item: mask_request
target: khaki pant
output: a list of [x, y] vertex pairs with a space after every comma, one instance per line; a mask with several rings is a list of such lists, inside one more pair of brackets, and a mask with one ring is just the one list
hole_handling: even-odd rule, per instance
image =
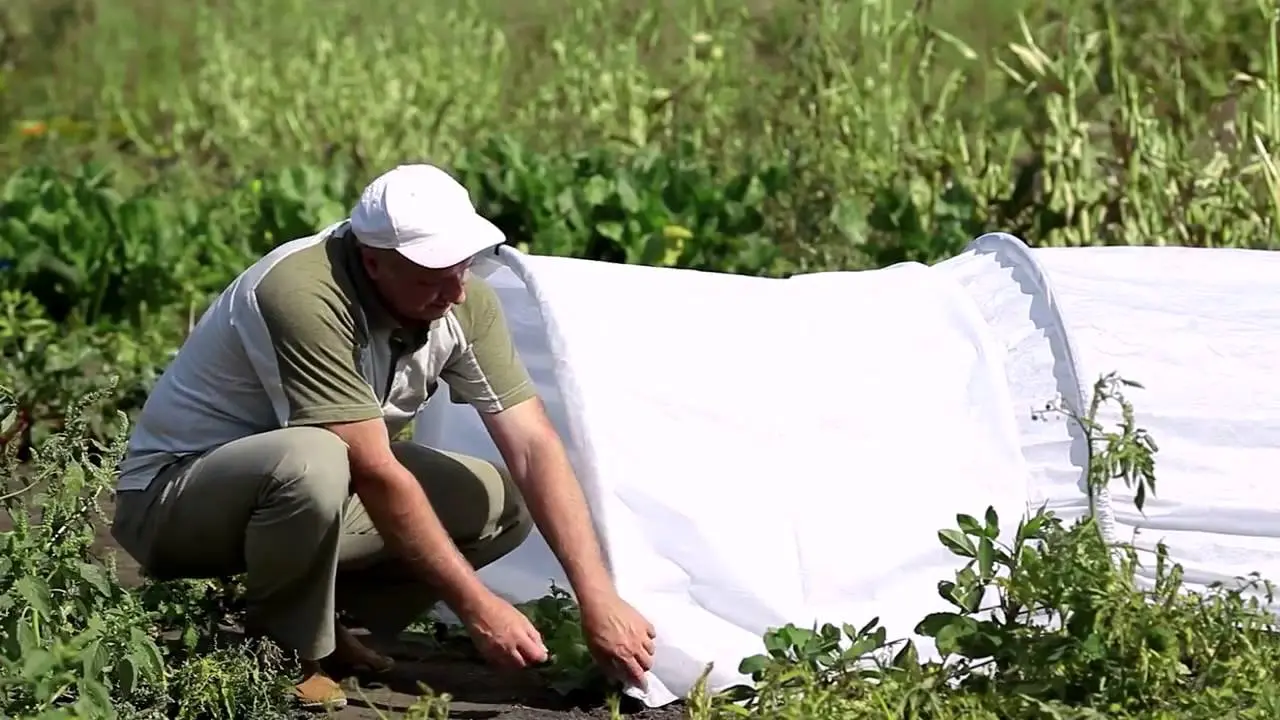
[[[167, 467], [147, 490], [119, 492], [112, 534], [152, 578], [161, 579], [227, 577], [244, 573], [250, 622], [304, 659], [320, 659], [333, 651], [335, 612], [345, 611], [376, 635], [396, 635], [436, 603], [431, 588], [413, 576], [385, 546], [357, 496], [352, 493], [346, 445], [334, 434], [319, 428], [294, 427], [247, 437]], [[533, 525], [523, 502], [505, 470], [485, 461], [402, 442], [393, 444], [394, 455], [417, 477], [438, 516], [463, 555], [478, 569], [509, 553], [527, 538]]]

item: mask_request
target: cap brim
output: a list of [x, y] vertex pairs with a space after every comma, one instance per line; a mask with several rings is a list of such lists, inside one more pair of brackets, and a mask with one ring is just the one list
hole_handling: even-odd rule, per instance
[[426, 240], [396, 249], [400, 254], [417, 265], [430, 269], [443, 269], [452, 267], [480, 253], [493, 248], [505, 242], [506, 238], [503, 232], [495, 225], [480, 215], [476, 215], [471, 219], [447, 231], [439, 233]]

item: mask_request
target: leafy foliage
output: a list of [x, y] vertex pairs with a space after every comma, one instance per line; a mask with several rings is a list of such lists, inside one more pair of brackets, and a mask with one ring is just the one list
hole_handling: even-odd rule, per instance
[[576, 693], [584, 693], [617, 691], [621, 688], [606, 676], [591, 657], [583, 630], [580, 611], [570, 594], [553, 583], [549, 594], [539, 599], [519, 606], [542, 636], [550, 656], [549, 662], [539, 670], [551, 689], [566, 696]]
[[[11, 0], [0, 12], [0, 366], [5, 528], [0, 535], [0, 715], [18, 718], [100, 717], [110, 702], [121, 717], [274, 717], [288, 663], [272, 647], [223, 646], [216, 636], [235, 589], [216, 582], [151, 583], [125, 591], [110, 562], [92, 549], [98, 497], [110, 486], [128, 421], [207, 302], [250, 261], [276, 245], [340, 219], [367, 178], [395, 163], [427, 158], [448, 166], [472, 188], [478, 206], [526, 252], [759, 275], [937, 261], [985, 230], [1010, 230], [1035, 245], [1154, 244], [1275, 248], [1280, 207], [1274, 145], [1280, 141], [1280, 37], [1276, 4], [1246, 0], [1072, 2], [1024, 8], [1006, 0], [968, 0], [960, 4], [800, 0], [729, 4], [602, 0], [574, 3], [371, 3], [353, 24], [349, 5], [237, 0], [207, 5], [74, 0]], [[944, 606], [915, 629], [942, 657], [923, 664], [917, 643], [890, 639], [878, 622], [775, 629], [741, 669], [756, 681], [752, 691], [690, 697], [690, 717], [1003, 719], [1007, 718], [1276, 718], [1276, 643], [1251, 581], [1198, 596], [1181, 591], [1180, 569], [1157, 553], [1154, 587], [1135, 584], [1136, 552], [1102, 537], [1092, 519], [1068, 523], [1042, 512], [1012, 523], [989, 511], [938, 533], [963, 565], [937, 588]], [[1157, 444], [1139, 427], [1119, 377], [1105, 377], [1080, 418], [1051, 403], [1043, 415], [1068, 414], [1091, 438], [1090, 500], [1119, 479], [1141, 507], [1155, 491]], [[553, 586], [551, 595], [524, 607], [552, 646], [546, 681], [562, 693], [612, 689], [589, 661], [572, 598]], [[410, 716], [445, 717], [447, 698], [426, 697]]]
[[[113, 382], [70, 403], [63, 426], [31, 449], [29, 462], [19, 462], [16, 443], [6, 447], [0, 477], [0, 496], [11, 527], [0, 535], [0, 715], [18, 718], [81, 718], [122, 717], [236, 717], [236, 712], [252, 712], [251, 717], [268, 717], [281, 710], [284, 697], [278, 678], [278, 651], [251, 653], [239, 648], [214, 648], [211, 655], [197, 655], [191, 644], [171, 647], [163, 636], [191, 637], [182, 630], [215, 616], [211, 607], [196, 616], [163, 612], [175, 604], [189, 609], [198, 604], [200, 596], [181, 584], [151, 584], [139, 590], [126, 589], [120, 582], [111, 557], [99, 557], [94, 547], [95, 531], [103, 525], [99, 498], [114, 485], [116, 466], [124, 451], [124, 433], [105, 444], [93, 439], [87, 409], [112, 394]], [[0, 432], [9, 433], [20, 418], [19, 403], [8, 388], [0, 392]]]
[[[12, 452], [6, 456], [4, 502], [14, 528], [0, 537], [0, 636], [6, 638], [0, 660], [4, 667], [4, 711], [21, 715], [38, 715], [73, 698], [80, 712], [101, 706], [110, 695], [128, 701], [164, 680], [164, 661], [135, 599], [116, 583], [110, 566], [88, 560], [93, 536], [92, 518], [99, 493], [111, 483], [115, 465], [123, 451], [122, 441], [105, 448], [85, 440], [86, 425], [74, 405], [65, 431], [54, 436], [37, 451], [29, 471], [20, 473]], [[11, 405], [1, 409], [7, 425], [17, 419]], [[90, 403], [99, 396], [88, 395], [83, 402]]]

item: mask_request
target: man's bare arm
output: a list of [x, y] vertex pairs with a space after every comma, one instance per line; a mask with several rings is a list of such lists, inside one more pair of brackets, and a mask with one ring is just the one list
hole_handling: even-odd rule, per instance
[[475, 613], [490, 596], [490, 592], [480, 581], [470, 564], [460, 553], [434, 511], [416, 478], [397, 459], [391, 449], [386, 424], [380, 419], [328, 426], [329, 430], [337, 435], [347, 444], [353, 488], [388, 547], [402, 556], [417, 573], [441, 593], [441, 598], [462, 619]]
[[604, 562], [585, 499], [558, 434], [547, 416], [541, 400], [535, 397], [498, 413], [481, 413], [481, 417], [525, 499], [534, 520], [564, 569], [579, 601], [584, 607], [616, 597], [615, 589]]

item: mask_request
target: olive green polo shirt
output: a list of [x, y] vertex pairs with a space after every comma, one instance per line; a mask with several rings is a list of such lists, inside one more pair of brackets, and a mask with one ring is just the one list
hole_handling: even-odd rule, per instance
[[176, 457], [206, 451], [247, 435], [279, 428], [384, 419], [392, 436], [404, 428], [444, 381], [454, 403], [469, 404], [484, 413], [497, 413], [535, 396], [533, 383], [515, 348], [496, 291], [478, 276], [466, 278], [466, 299], [426, 327], [402, 327], [382, 306], [359, 260], [358, 249], [342, 222], [312, 236], [283, 244], [255, 263], [230, 284], [203, 316], [147, 400], [131, 438], [118, 489], [144, 489], [158, 470]]

